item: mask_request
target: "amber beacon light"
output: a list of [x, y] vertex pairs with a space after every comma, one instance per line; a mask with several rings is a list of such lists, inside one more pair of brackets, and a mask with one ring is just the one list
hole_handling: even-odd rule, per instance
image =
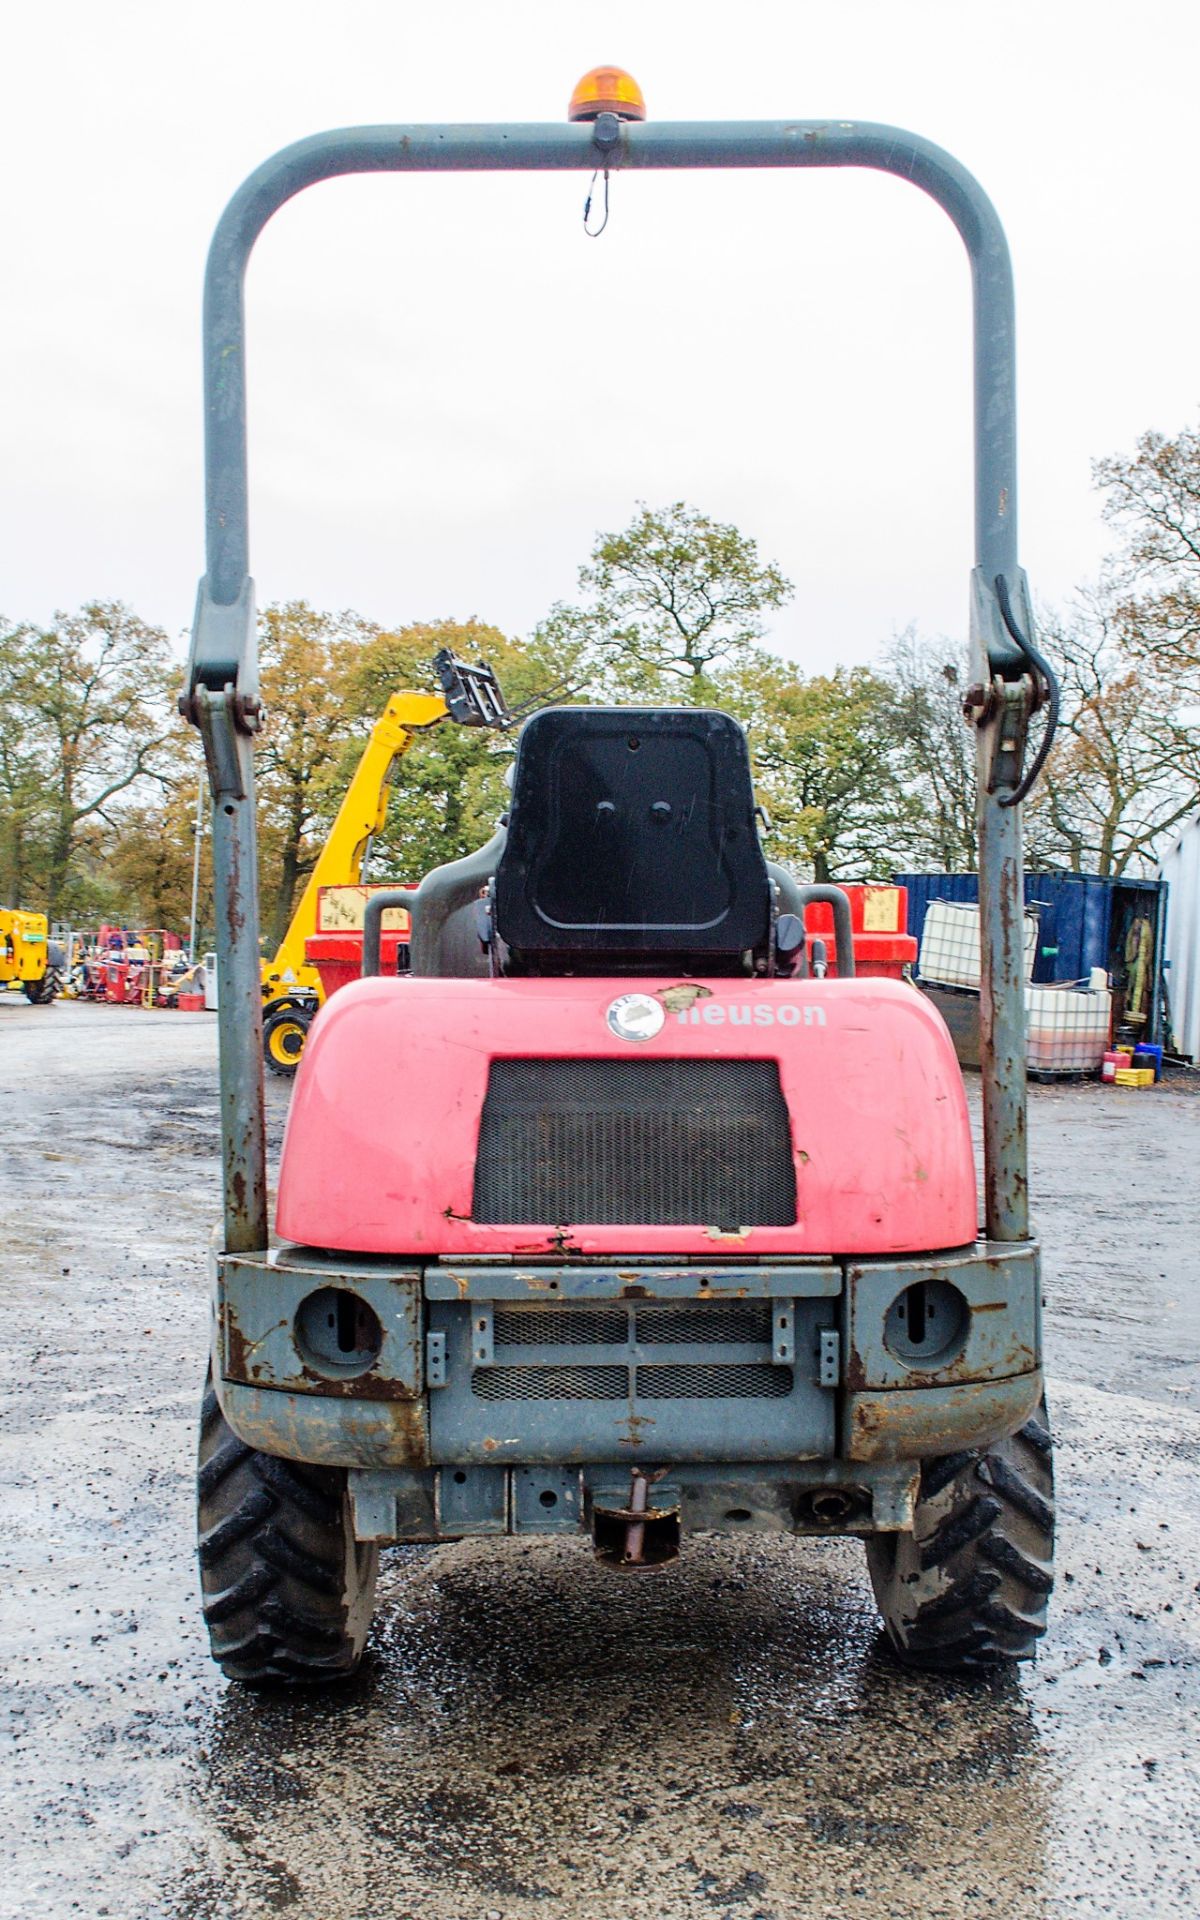
[[591, 70], [578, 82], [572, 94], [568, 110], [568, 120], [572, 122], [587, 122], [596, 120], [601, 114], [610, 113], [628, 121], [645, 121], [646, 108], [642, 91], [630, 74], [616, 67], [602, 66]]

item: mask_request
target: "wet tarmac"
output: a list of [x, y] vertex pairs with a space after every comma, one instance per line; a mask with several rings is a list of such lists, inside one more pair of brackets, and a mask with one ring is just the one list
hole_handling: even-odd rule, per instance
[[[203, 1250], [217, 1207], [214, 1019], [62, 1004], [40, 1010], [0, 994], [3, 1423], [0, 1427], [0, 1643], [3, 1665], [0, 1915], [132, 1920], [537, 1920], [704, 1916], [704, 1920], [1192, 1915], [1200, 1911], [1200, 1597], [1200, 1282], [1198, 1276], [1200, 1078], [1142, 1095], [1072, 1085], [1031, 1089], [1032, 1186], [1047, 1252], [1048, 1347], [1062, 1514], [1059, 1584], [1042, 1658], [1017, 1678], [971, 1684], [902, 1674], [884, 1653], [857, 1544], [710, 1538], [663, 1575], [626, 1580], [595, 1567], [585, 1543], [524, 1540], [386, 1555], [372, 1652], [362, 1677], [338, 1696], [260, 1697], [226, 1685], [206, 1657], [192, 1565], [192, 1452], [206, 1334]], [[277, 1147], [288, 1090], [268, 1088]]]

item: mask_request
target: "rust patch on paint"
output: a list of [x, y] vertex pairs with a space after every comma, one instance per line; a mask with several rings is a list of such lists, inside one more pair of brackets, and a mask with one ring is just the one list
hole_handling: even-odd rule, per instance
[[712, 996], [712, 990], [703, 985], [695, 983], [681, 983], [674, 986], [658, 990], [655, 996], [669, 1013], [684, 1013], [699, 1000]]

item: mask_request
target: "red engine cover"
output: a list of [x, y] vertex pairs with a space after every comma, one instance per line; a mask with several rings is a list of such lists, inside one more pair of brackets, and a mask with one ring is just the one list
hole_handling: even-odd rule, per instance
[[[352, 983], [330, 1000], [312, 1025], [297, 1076], [284, 1144], [277, 1213], [278, 1232], [292, 1241], [347, 1251], [416, 1256], [561, 1253], [805, 1255], [923, 1252], [969, 1243], [978, 1231], [974, 1165], [963, 1083], [948, 1032], [936, 1011], [911, 986], [885, 980], [816, 981], [527, 979], [485, 980], [380, 979]], [[730, 1233], [701, 1222], [687, 1226], [613, 1226], [580, 1222], [503, 1226], [473, 1223], [474, 1162], [490, 1063], [501, 1058], [628, 1058], [635, 1056], [774, 1059], [789, 1115], [797, 1188], [797, 1222]], [[650, 1002], [650, 1037], [632, 1042], [612, 1029], [607, 1018], [614, 1001], [631, 993]]]

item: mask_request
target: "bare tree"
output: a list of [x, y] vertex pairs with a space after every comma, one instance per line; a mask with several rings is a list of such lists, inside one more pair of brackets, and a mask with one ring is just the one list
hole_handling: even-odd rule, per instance
[[1114, 455], [1095, 463], [1095, 478], [1106, 493], [1105, 517], [1123, 533], [1126, 547], [1118, 565], [1116, 611], [1125, 645], [1137, 656], [1154, 662], [1158, 669], [1174, 674], [1193, 694], [1200, 693], [1200, 430], [1185, 429], [1171, 438], [1152, 431], [1140, 436], [1133, 456]]
[[1058, 739], [1028, 809], [1029, 861], [1109, 876], [1148, 869], [1169, 832], [1200, 804], [1200, 732], [1181, 711], [1178, 681], [1159, 666], [1153, 652], [1134, 659], [1127, 641], [1126, 606], [1105, 588], [1080, 597], [1072, 618], [1048, 622], [1044, 646], [1059, 668], [1063, 699]]
[[915, 803], [911, 818], [911, 856], [916, 864], [950, 872], [975, 870], [977, 862], [974, 737], [963, 718], [962, 699], [968, 671], [967, 649], [959, 641], [922, 639], [911, 627], [892, 641], [884, 656], [883, 680], [888, 689], [887, 722], [896, 747], [898, 774]]

